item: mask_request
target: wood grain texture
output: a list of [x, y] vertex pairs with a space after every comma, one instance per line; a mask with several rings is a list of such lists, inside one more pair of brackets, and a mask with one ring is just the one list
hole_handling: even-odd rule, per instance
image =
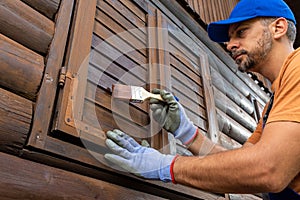
[[17, 43], [1, 34], [0, 35], [0, 64], [1, 68], [0, 73], [0, 85], [20, 95], [33, 101], [35, 100], [42, 79], [44, 67], [44, 58], [40, 55]]
[[61, 0], [21, 0], [38, 11], [49, 18], [53, 20], [54, 20], [55, 14], [57, 13], [59, 6]]
[[208, 23], [215, 21], [224, 19], [228, 17], [231, 11], [236, 4], [237, 4], [238, 0], [229, 0], [225, 1], [217, 0], [212, 0], [208, 1], [202, 0], [192, 0], [194, 1], [188, 0], [180, 0], [185, 2], [190, 9], [199, 16], [203, 22]]
[[8, 152], [9, 153], [18, 155], [22, 149], [25, 144], [26, 139], [29, 132], [32, 116], [32, 111], [33, 107], [32, 102], [26, 99], [0, 88], [0, 151]]
[[60, 94], [61, 101], [59, 101], [58, 116], [55, 128], [66, 132], [75, 136], [79, 134], [75, 127], [74, 122], [81, 119], [82, 111], [84, 103], [84, 98], [87, 81], [89, 60], [91, 45], [96, 6], [96, 0], [92, 0], [87, 3], [83, 0], [78, 0], [75, 7], [74, 20], [71, 28], [71, 32], [69, 40], [69, 45], [67, 51], [65, 64], [67, 67], [67, 73], [68, 75], [63, 89]]
[[240, 124], [224, 113], [221, 110], [217, 109], [217, 114], [218, 120], [219, 130], [226, 134], [228, 136], [235, 140], [241, 144], [245, 144], [243, 143], [251, 136], [251, 132], [245, 128]]
[[46, 54], [49, 46], [52, 40], [54, 33], [54, 22], [27, 5], [21, 1], [17, 0], [2, 0], [0, 3], [0, 27], [1, 33], [7, 36], [21, 44], [39, 53]]
[[55, 199], [60, 200], [93, 200], [116, 199], [121, 200], [134, 199], [138, 198], [148, 200], [162, 200], [163, 198], [141, 192], [136, 191], [123, 187], [85, 176], [37, 163], [2, 153], [0, 153], [0, 199], [33, 200], [37, 199], [42, 200], [51, 200]]
[[[48, 134], [49, 126], [54, 106], [54, 102], [56, 97], [55, 95], [57, 88], [59, 74], [62, 64], [65, 53], [65, 48], [67, 40], [68, 32], [68, 28], [70, 24], [73, 6], [73, 0], [62, 0], [58, 14], [56, 24], [54, 37], [50, 47], [50, 50], [47, 58], [44, 76], [41, 84], [41, 88], [39, 92], [39, 96], [37, 100], [35, 110], [32, 129], [31, 136], [28, 141], [29, 145], [42, 146], [44, 145], [46, 135]], [[37, 141], [37, 136], [39, 138]]]
[[247, 113], [225, 95], [221, 92], [218, 89], [214, 88], [214, 97], [216, 104], [217, 107], [232, 118], [233, 119], [242, 125], [250, 131], [254, 131], [257, 125], [257, 123], [254, 118]]

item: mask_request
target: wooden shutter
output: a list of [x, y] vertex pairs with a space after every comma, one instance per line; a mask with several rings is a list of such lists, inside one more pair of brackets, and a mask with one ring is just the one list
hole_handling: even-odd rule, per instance
[[[77, 138], [87, 146], [91, 142], [104, 147], [105, 132], [113, 129], [118, 128], [131, 135], [138, 140], [147, 139], [153, 147], [159, 149], [165, 147], [168, 143], [167, 134], [162, 134], [155, 124], [150, 122], [148, 114], [149, 110], [147, 102], [141, 104], [127, 102], [111, 98], [112, 85], [118, 83], [141, 86], [149, 90], [155, 87], [170, 90], [178, 97], [180, 102], [186, 109], [187, 115], [206, 135], [208, 131], [208, 116], [206, 110], [206, 102], [211, 104], [210, 113], [215, 113], [211, 86], [205, 87], [203, 83], [209, 83], [209, 62], [207, 56], [194, 41], [168, 21], [159, 10], [149, 6], [140, 9], [136, 4], [112, 1], [97, 1], [95, 16], [89, 15], [93, 19], [93, 30], [90, 23], [83, 23], [92, 19], [75, 20], [74, 34], [70, 46], [69, 55], [66, 65], [66, 81], [62, 93], [61, 107], [59, 107], [54, 129], [59, 132]], [[214, 130], [214, 134], [208, 134], [216, 143], [218, 139], [218, 132]], [[217, 128], [216, 117], [212, 117], [212, 123]], [[86, 4], [82, 4], [83, 10], [88, 9]], [[89, 5], [90, 13], [94, 12], [91, 5]], [[208, 73], [203, 80], [203, 72]], [[82, 18], [78, 9], [78, 18]], [[168, 148], [163, 150], [168, 153]], [[85, 40], [79, 39], [84, 36]], [[141, 12], [135, 11], [139, 8]], [[81, 3], [78, 7], [80, 10]]]
[[[128, 1], [112, 1], [94, 1], [94, 4], [87, 4], [83, 1], [79, 1], [76, 19], [68, 57], [66, 65], [66, 81], [62, 93], [61, 107], [58, 108], [58, 114], [55, 123], [54, 129], [84, 141], [95, 142], [103, 145], [106, 131], [118, 128], [126, 132], [134, 132], [136, 138], [147, 138], [149, 121], [147, 104], [135, 104], [111, 98], [112, 89], [112, 85], [118, 83], [147, 87], [148, 73], [148, 68], [146, 14], [144, 10], [132, 2]], [[135, 23], [131, 23], [133, 19]], [[91, 11], [86, 12], [87, 9]]]

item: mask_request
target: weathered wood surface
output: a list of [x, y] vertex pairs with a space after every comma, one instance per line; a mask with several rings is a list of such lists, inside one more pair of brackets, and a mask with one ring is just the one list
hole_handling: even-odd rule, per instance
[[172, 85], [172, 90], [173, 94], [177, 96], [184, 107], [187, 115], [194, 123], [197, 126], [206, 134], [208, 130], [208, 118], [206, 106], [205, 99], [206, 97], [204, 93], [205, 89], [203, 84], [204, 80], [203, 77], [203, 73], [200, 66], [206, 66], [202, 62], [206, 59], [202, 59], [203, 55], [199, 49], [200, 49], [197, 43], [192, 42], [190, 38], [184, 36], [185, 34], [172, 23], [168, 23], [169, 40], [169, 44], [168, 51], [170, 51], [170, 60], [172, 77], [171, 81]]
[[230, 199], [231, 200], [242, 200], [240, 199], [245, 200], [259, 200], [263, 199], [258, 196], [253, 195], [249, 194], [231, 194], [229, 195]]
[[84, 103], [84, 98], [85, 90], [87, 83], [87, 79], [89, 60], [92, 38], [93, 28], [95, 15], [96, 5], [96, 0], [92, 0], [87, 4], [85, 0], [78, 0], [77, 3], [75, 12], [73, 25], [71, 30], [71, 34], [69, 42], [69, 46], [66, 58], [67, 74], [70, 74], [72, 76], [67, 76], [66, 82], [61, 94], [61, 105], [58, 112], [58, 119], [56, 124], [56, 128], [74, 136], [77, 137], [79, 136], [79, 132], [76, 128], [75, 121], [78, 120], [79, 122], [82, 117], [82, 111]]
[[224, 148], [229, 149], [233, 149], [240, 148], [242, 145], [228, 136], [222, 132], [219, 133], [220, 137], [219, 139], [220, 141], [220, 146], [221, 144]]
[[35, 100], [42, 79], [44, 67], [44, 58], [40, 55], [19, 44], [5, 36], [0, 33], [0, 64], [1, 68], [0, 73], [0, 86], [4, 87], [22, 96], [31, 100]]
[[[51, 43], [49, 53], [47, 57], [46, 65], [43, 79], [41, 83], [41, 87], [38, 98], [36, 104], [32, 128], [31, 136], [28, 141], [29, 145], [33, 144], [43, 146], [45, 139], [49, 129], [49, 124], [51, 124], [51, 120], [52, 112], [54, 108], [55, 94], [57, 90], [58, 80], [60, 70], [63, 63], [63, 59], [65, 54], [65, 49], [67, 41], [68, 31], [72, 14], [74, 0], [62, 0], [59, 11], [57, 17], [57, 21], [55, 25], [55, 34]], [[37, 140], [38, 136], [40, 138]]]
[[21, 44], [37, 52], [41, 53], [46, 54], [49, 46], [53, 37], [54, 31], [54, 22], [19, 0], [1, 0], [0, 5], [0, 29], [1, 33]]
[[32, 102], [19, 96], [0, 88], [0, 151], [7, 152], [13, 154], [19, 154], [25, 144], [26, 139], [30, 129], [31, 120], [32, 116], [32, 111], [33, 107]]
[[113, 199], [125, 200], [129, 199], [162, 200], [163, 198], [130, 189], [95, 179], [59, 169], [34, 162], [2, 153], [0, 153], [0, 199], [33, 200], [48, 200], [59, 199], [64, 200], [73, 199], [91, 200], [100, 199], [98, 200]]
[[[167, 26], [166, 22], [166, 18], [162, 15], [161, 11], [157, 9], [149, 7], [148, 22], [148, 47], [149, 72], [148, 76], [150, 85], [150, 91], [154, 88], [167, 89], [171, 89], [171, 77], [170, 60], [169, 53], [162, 51], [167, 48], [168, 44], [168, 33], [164, 30]], [[163, 148], [168, 146], [168, 135], [166, 131], [161, 129], [157, 123], [154, 123], [154, 119], [153, 116], [150, 116], [150, 135], [152, 136], [151, 141], [151, 147], [158, 149], [162, 149], [161, 152], [166, 154], [170, 153], [170, 148]]]
[[256, 121], [247, 113], [225, 95], [221, 92], [218, 89], [214, 88], [214, 96], [217, 107], [236, 121], [238, 122], [250, 131], [254, 131], [257, 125]]
[[[254, 110], [252, 103], [247, 98], [247, 97], [238, 90], [237, 89], [238, 85], [233, 85], [226, 79], [216, 70], [212, 68], [211, 69], [212, 73], [211, 74], [212, 82], [215, 87], [221, 92], [234, 102], [240, 107], [244, 110], [250, 115], [253, 114]], [[248, 87], [245, 85], [240, 83], [240, 87], [244, 88]], [[234, 74], [231, 74], [231, 76], [234, 76]], [[237, 82], [239, 81], [234, 81]]]
[[251, 134], [251, 132], [232, 119], [227, 115], [221, 111], [222, 110], [217, 109], [218, 123], [220, 131], [224, 132], [225, 134], [242, 144], [246, 141]]
[[61, 0], [21, 0], [24, 2], [35, 9], [49, 18], [53, 20], [58, 10], [59, 5]]
[[202, 20], [206, 23], [210, 23], [210, 22], [219, 20], [224, 19], [228, 17], [231, 11], [238, 1], [239, 0], [229, 0], [225, 1], [219, 0], [211, 0], [207, 1], [203, 0], [180, 0], [186, 2], [187, 6], [197, 14], [199, 15]]
[[216, 107], [213, 91], [213, 87], [209, 67], [208, 56], [203, 53], [204, 55], [200, 58], [202, 73], [203, 81], [203, 85], [205, 93], [206, 106], [209, 125], [209, 137], [211, 141], [215, 143], [220, 142], [219, 128], [218, 125], [216, 111], [215, 109]]

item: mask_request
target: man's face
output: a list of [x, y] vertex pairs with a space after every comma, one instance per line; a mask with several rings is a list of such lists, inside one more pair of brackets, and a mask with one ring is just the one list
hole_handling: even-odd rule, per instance
[[231, 25], [229, 30], [229, 34], [230, 40], [227, 45], [227, 49], [231, 52], [232, 57], [238, 65], [238, 69], [243, 72], [250, 71], [259, 72], [262, 65], [265, 62], [268, 55], [272, 48], [273, 43], [272, 39], [272, 35], [269, 29], [265, 26], [259, 21], [261, 19], [254, 19], [236, 24]]

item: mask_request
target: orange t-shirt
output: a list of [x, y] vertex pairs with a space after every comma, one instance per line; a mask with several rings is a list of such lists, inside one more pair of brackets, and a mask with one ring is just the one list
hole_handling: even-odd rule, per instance
[[[280, 71], [279, 75], [276, 79], [272, 84], [272, 89], [275, 93], [274, 99], [272, 108], [269, 114], [266, 124], [271, 122], [282, 121], [289, 121], [296, 122], [300, 123], [300, 48], [299, 48], [289, 55]], [[247, 142], [254, 144], [258, 142], [260, 138], [263, 133], [262, 122], [262, 117], [258, 124], [256, 129], [252, 135]], [[300, 193], [300, 173], [299, 173], [291, 183], [290, 187], [297, 192]], [[267, 104], [263, 112], [263, 116], [266, 111], [268, 104]], [[300, 131], [299, 136], [300, 138]]]

